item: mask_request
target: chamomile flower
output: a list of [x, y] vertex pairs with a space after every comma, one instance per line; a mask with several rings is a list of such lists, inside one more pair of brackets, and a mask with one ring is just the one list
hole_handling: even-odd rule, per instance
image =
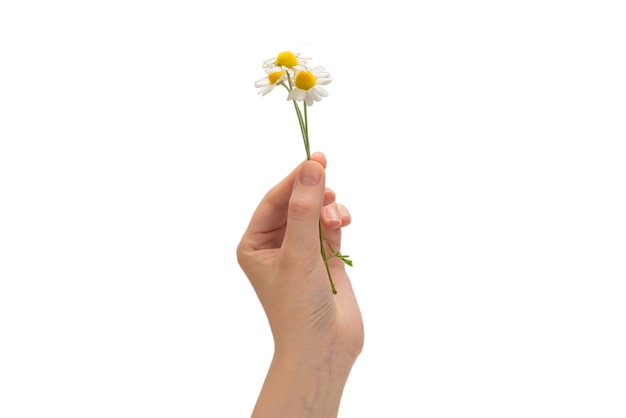
[[[326, 72], [324, 67], [317, 67], [311, 70], [307, 65], [310, 59], [300, 57], [300, 55], [285, 50], [274, 58], [263, 61], [263, 67], [267, 76], [255, 82], [255, 86], [259, 89], [259, 94], [264, 96], [271, 92], [277, 85], [284, 87], [288, 91], [287, 100], [292, 101], [297, 116], [308, 161], [311, 157], [309, 134], [309, 121], [307, 108], [328, 95], [322, 86], [329, 84], [332, 80], [329, 72]], [[337, 294], [328, 261], [333, 258], [338, 258], [352, 267], [352, 262], [347, 255], [344, 255], [332, 248], [323, 235], [322, 226], [320, 222], [319, 231], [320, 253], [326, 269], [332, 293]]]
[[312, 70], [304, 69], [295, 73], [294, 80], [294, 86], [288, 95], [287, 100], [304, 101], [307, 106], [312, 106], [315, 101], [320, 101], [323, 97], [327, 97], [328, 93], [320, 86], [329, 84], [332, 80], [330, 77], [330, 73], [326, 72], [324, 67], [317, 67]]
[[255, 87], [260, 89], [258, 93], [263, 96], [269, 94], [273, 89], [276, 85], [280, 85], [282, 83], [287, 79], [287, 75], [285, 70], [278, 69], [277, 71], [267, 71], [267, 76], [255, 82]]
[[305, 64], [311, 60], [308, 58], [301, 58], [299, 53], [293, 53], [288, 51], [284, 51], [279, 53], [276, 58], [268, 59], [264, 61], [263, 67], [267, 69], [271, 69], [272, 71], [276, 71], [276, 68], [282, 69], [301, 70], [305, 69]]

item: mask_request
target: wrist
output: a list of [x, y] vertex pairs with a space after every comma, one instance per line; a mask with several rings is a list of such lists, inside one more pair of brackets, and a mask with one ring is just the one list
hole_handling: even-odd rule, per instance
[[338, 411], [342, 393], [349, 374], [356, 357], [352, 355], [335, 351], [313, 353], [300, 350], [281, 349], [277, 347], [262, 390], [254, 410], [253, 417], [269, 417], [282, 416], [297, 417], [301, 416], [314, 417], [335, 417]]
[[328, 348], [323, 348], [318, 346], [310, 347], [282, 346], [276, 345], [274, 351], [273, 362], [282, 366], [288, 367], [301, 372], [307, 372], [321, 374], [328, 372], [329, 376], [334, 379], [346, 378], [356, 360], [359, 353], [353, 353], [340, 347], [336, 346]]

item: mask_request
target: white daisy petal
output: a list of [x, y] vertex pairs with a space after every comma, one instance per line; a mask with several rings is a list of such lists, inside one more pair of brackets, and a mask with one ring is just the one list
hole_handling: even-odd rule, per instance
[[289, 93], [288, 97], [288, 101], [289, 100], [303, 101], [305, 99], [306, 95], [306, 91], [296, 88], [295, 88]]
[[320, 79], [321, 78], [326, 78], [330, 77], [330, 73], [325, 71], [325, 68], [323, 67], [317, 67], [312, 70], [311, 70], [316, 77], [316, 78]]
[[307, 106], [311, 106], [317, 101], [321, 101], [322, 97], [327, 97], [328, 93], [321, 86], [329, 84], [332, 80], [330, 73], [326, 71], [324, 67], [320, 66], [310, 69], [305, 65], [310, 61], [310, 58], [303, 58], [299, 55], [288, 51], [279, 53], [276, 58], [268, 59], [263, 62], [263, 66], [267, 74], [267, 77], [256, 82], [255, 86], [260, 89], [259, 94], [265, 95], [272, 91], [276, 85], [287, 85], [288, 76], [290, 78], [289, 87], [292, 88], [286, 99], [306, 103]]
[[328, 92], [323, 88], [321, 86], [317, 86], [317, 88], [320, 92], [320, 93], [323, 97], [327, 97], [328, 96]]
[[[264, 60], [263, 64], [263, 68], [268, 69], [277, 68], [285, 70], [285, 69], [296, 70], [303, 70], [306, 68], [306, 64], [312, 59], [308, 58], [302, 58], [299, 53], [294, 53], [286, 51], [280, 53], [275, 58]], [[291, 58], [295, 58], [295, 64], [289, 64], [289, 66], [279, 65], [276, 63], [280, 60], [286, 56], [290, 56]], [[277, 71], [276, 69], [271, 71]]]
[[265, 95], [272, 91], [275, 86], [283, 83], [287, 79], [287, 75], [285, 71], [279, 68], [276, 69], [279, 71], [272, 71], [266, 68], [267, 75], [265, 78], [257, 80], [255, 83], [255, 87], [260, 88], [259, 94]]
[[269, 81], [267, 77], [264, 78], [259, 80], [258, 79], [255, 83], [255, 87], [259, 88], [267, 85], [268, 83], [269, 85]]
[[307, 92], [308, 97], [315, 101], [320, 101], [322, 97], [319, 93], [319, 90], [316, 88], [314, 87]]

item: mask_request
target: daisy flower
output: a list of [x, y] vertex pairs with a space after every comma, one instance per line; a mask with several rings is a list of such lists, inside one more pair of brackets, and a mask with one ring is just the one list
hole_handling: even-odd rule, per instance
[[270, 93], [276, 85], [280, 85], [287, 79], [287, 75], [285, 70], [278, 69], [277, 71], [271, 71], [267, 70], [267, 76], [263, 78], [256, 81], [254, 86], [260, 89], [258, 93], [263, 96], [264, 96]]
[[296, 72], [294, 79], [294, 86], [288, 95], [287, 100], [304, 101], [307, 106], [312, 106], [315, 101], [320, 101], [324, 97], [328, 96], [328, 93], [320, 86], [329, 84], [332, 80], [330, 77], [330, 73], [326, 72], [324, 67], [317, 67], [312, 70], [307, 69]]
[[[321, 87], [331, 83], [330, 73], [326, 71], [324, 67], [319, 66], [311, 70], [307, 65], [310, 59], [300, 57], [300, 54], [285, 51], [278, 54], [275, 58], [263, 61], [263, 68], [266, 73], [265, 77], [255, 82], [255, 86], [259, 89], [259, 94], [264, 96], [271, 92], [275, 86], [280, 85], [288, 91], [287, 100], [292, 101], [298, 120], [306, 154], [307, 160], [311, 159], [309, 132], [308, 107], [329, 94]], [[336, 251], [324, 237], [320, 220], [319, 227], [320, 253], [326, 269], [332, 294], [337, 294], [328, 261], [333, 258], [337, 258], [352, 267], [352, 262], [348, 256]]]
[[263, 67], [267, 69], [272, 69], [274, 72], [277, 68], [280, 69], [284, 69], [301, 70], [305, 69], [305, 64], [311, 60], [308, 58], [301, 58], [299, 53], [294, 53], [287, 51], [285, 51], [278, 54], [276, 58], [268, 59], [264, 61]]

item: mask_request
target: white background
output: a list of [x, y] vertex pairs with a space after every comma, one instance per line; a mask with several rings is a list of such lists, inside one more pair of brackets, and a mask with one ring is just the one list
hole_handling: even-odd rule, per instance
[[253, 83], [263, 76], [261, 62], [283, 50], [299, 52], [333, 73], [328, 97], [310, 109], [312, 149], [326, 152], [328, 184], [351, 210], [355, 222], [345, 232], [344, 249], [356, 262], [350, 273], [364, 316], [367, 342], [346, 386], [340, 412], [341, 417], [626, 417], [626, 148], [626, 15], [615, 1], [260, 2], [150, 1], [3, 1], [0, 6], [0, 417], [249, 417], [271, 357], [272, 341], [262, 309], [235, 259], [236, 244], [261, 196], [305, 157], [295, 115], [282, 90], [260, 98]]

